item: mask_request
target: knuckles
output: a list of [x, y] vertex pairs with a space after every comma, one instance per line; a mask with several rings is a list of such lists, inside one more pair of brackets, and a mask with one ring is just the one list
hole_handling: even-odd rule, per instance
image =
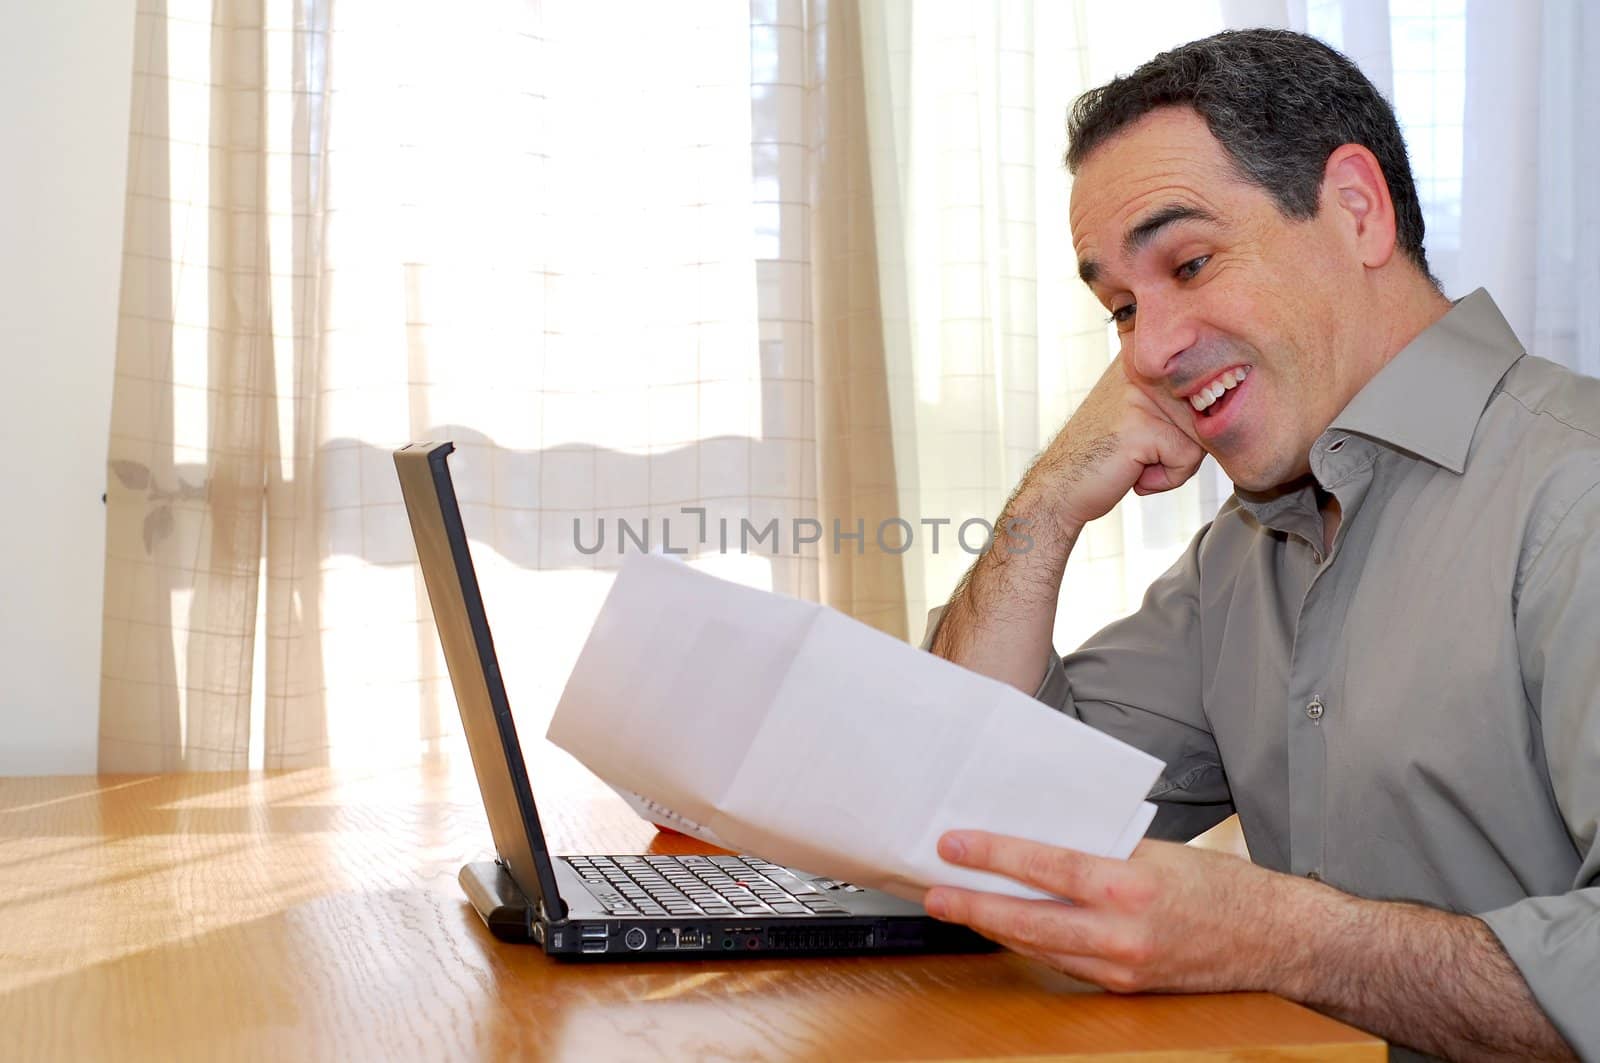
[[1024, 860], [1021, 868], [1024, 880], [1056, 893], [1067, 892], [1074, 875], [1074, 862], [1067, 853], [1061, 850], [1040, 847], [1032, 850]]
[[1157, 951], [1154, 939], [1148, 931], [1140, 929], [1123, 932], [1113, 939], [1107, 951], [1110, 958], [1117, 962], [1120, 967], [1137, 974], [1146, 970], [1155, 960]]
[[1049, 945], [1049, 928], [1046, 920], [1039, 911], [1025, 908], [1011, 916], [1006, 922], [1004, 933], [1006, 937], [1030, 945]]
[[1106, 883], [1105, 896], [1107, 902], [1125, 910], [1137, 912], [1143, 911], [1153, 906], [1159, 895], [1160, 888], [1157, 882], [1147, 874], [1138, 873], [1113, 877]]

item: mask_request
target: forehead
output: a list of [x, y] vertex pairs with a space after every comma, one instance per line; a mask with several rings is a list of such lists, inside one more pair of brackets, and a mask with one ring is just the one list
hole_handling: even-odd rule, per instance
[[1072, 184], [1070, 218], [1073, 242], [1079, 256], [1100, 259], [1112, 256], [1129, 221], [1145, 213], [1169, 205], [1197, 207], [1225, 220], [1250, 207], [1249, 199], [1267, 197], [1240, 177], [1229, 157], [1198, 114], [1188, 107], [1158, 108], [1093, 150], [1081, 166]]

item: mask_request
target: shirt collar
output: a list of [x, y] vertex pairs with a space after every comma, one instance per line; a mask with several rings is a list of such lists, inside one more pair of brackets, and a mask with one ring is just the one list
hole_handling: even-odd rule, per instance
[[1442, 318], [1419, 334], [1373, 377], [1335, 419], [1329, 430], [1355, 433], [1414, 454], [1458, 474], [1464, 472], [1467, 455], [1478, 421], [1504, 374], [1525, 351], [1491, 297], [1481, 288], [1456, 302]]

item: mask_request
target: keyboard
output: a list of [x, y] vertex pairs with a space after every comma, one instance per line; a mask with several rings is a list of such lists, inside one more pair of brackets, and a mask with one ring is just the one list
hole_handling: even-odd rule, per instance
[[657, 916], [833, 916], [850, 914], [832, 895], [836, 891], [859, 892], [859, 887], [829, 879], [805, 880], [781, 866], [754, 857], [726, 856], [564, 856], [609, 914]]

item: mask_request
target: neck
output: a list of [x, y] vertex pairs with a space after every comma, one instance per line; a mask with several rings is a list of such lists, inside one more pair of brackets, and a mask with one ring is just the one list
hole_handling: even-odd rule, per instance
[[1441, 319], [1451, 309], [1452, 303], [1411, 263], [1395, 261], [1388, 266], [1403, 271], [1393, 278], [1374, 278], [1374, 298], [1367, 301], [1364, 312], [1374, 331], [1362, 343], [1372, 363], [1366, 375], [1368, 380], [1426, 329]]

